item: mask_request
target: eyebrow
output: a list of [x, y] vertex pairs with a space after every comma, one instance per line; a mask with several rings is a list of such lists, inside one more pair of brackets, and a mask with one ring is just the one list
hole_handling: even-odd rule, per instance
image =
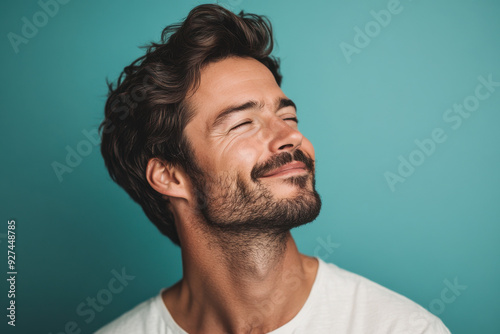
[[[265, 106], [262, 102], [252, 101], [247, 102], [240, 105], [234, 105], [223, 109], [217, 116], [211, 125], [210, 129], [214, 129], [220, 125], [232, 114], [246, 110], [253, 109], [261, 109]], [[297, 111], [297, 107], [293, 101], [287, 98], [278, 97], [274, 103], [275, 107], [275, 112], [283, 108], [291, 106]]]

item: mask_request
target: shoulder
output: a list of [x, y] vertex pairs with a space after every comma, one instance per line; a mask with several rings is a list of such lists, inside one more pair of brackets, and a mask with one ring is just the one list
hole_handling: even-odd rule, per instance
[[321, 289], [330, 302], [340, 307], [343, 312], [357, 320], [358, 327], [371, 326], [382, 330], [379, 332], [392, 333], [402, 332], [409, 333], [449, 333], [449, 331], [439, 319], [421, 306], [406, 297], [362, 276], [341, 268], [333, 264], [320, 260], [323, 271], [321, 285]]
[[158, 309], [157, 304], [159, 296], [155, 296], [139, 304], [97, 331], [96, 334], [127, 334], [154, 333], [158, 333], [158, 328], [165, 327], [162, 323], [162, 317]]

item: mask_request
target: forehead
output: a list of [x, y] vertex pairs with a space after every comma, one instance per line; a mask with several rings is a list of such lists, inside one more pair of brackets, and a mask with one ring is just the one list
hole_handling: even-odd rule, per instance
[[191, 123], [197, 130], [206, 131], [219, 112], [225, 108], [232, 105], [244, 103], [248, 101], [256, 101], [270, 106], [275, 104], [276, 98], [285, 96], [278, 85], [271, 71], [260, 62], [252, 58], [231, 57], [214, 63], [210, 63], [201, 70], [200, 77], [200, 84], [196, 91], [188, 97], [187, 101], [189, 105], [194, 111], [194, 117]]

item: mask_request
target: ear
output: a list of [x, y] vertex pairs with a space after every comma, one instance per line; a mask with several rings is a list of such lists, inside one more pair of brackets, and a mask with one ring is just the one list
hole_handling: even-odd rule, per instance
[[146, 177], [148, 182], [151, 186], [154, 189], [165, 196], [188, 199], [189, 195], [188, 189], [189, 183], [183, 170], [157, 158], [153, 158], [148, 161], [148, 164], [146, 170]]

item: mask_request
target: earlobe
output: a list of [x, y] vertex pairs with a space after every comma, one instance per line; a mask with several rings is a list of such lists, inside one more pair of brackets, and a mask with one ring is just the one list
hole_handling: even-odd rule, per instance
[[151, 187], [164, 196], [186, 198], [187, 191], [186, 190], [186, 183], [181, 171], [176, 167], [168, 163], [157, 158], [153, 158], [149, 160], [146, 170], [146, 178]]

